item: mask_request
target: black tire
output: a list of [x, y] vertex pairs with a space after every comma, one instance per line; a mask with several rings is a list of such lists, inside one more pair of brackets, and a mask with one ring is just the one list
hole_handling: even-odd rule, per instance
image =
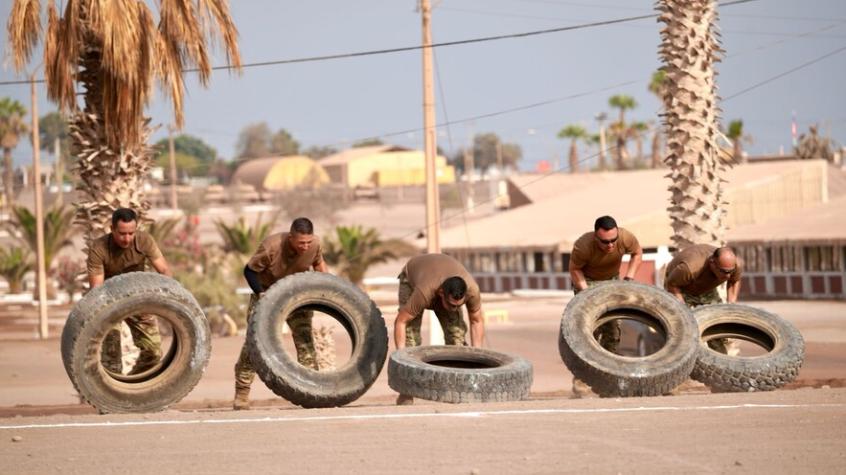
[[[297, 405], [309, 408], [342, 406], [358, 399], [376, 380], [385, 362], [388, 344], [387, 329], [379, 309], [367, 295], [349, 281], [329, 274], [317, 272], [306, 272], [291, 275], [280, 280], [268, 289], [255, 307], [250, 318], [247, 337], [252, 365], [259, 376], [274, 393]], [[278, 328], [297, 309], [314, 309], [334, 317], [349, 333], [352, 344], [352, 353], [346, 364], [332, 371], [319, 372], [301, 365], [285, 351], [280, 340]]]
[[[701, 338], [692, 378], [703, 383], [716, 392], [745, 392], [774, 390], [794, 380], [798, 375], [804, 359], [804, 340], [794, 325], [776, 315], [757, 308], [735, 304], [706, 305], [695, 309], [694, 314], [699, 326]], [[752, 342], [768, 351], [765, 355], [747, 357], [722, 354], [709, 348], [707, 342], [716, 338], [733, 338]]]
[[401, 394], [434, 401], [456, 403], [524, 400], [528, 397], [533, 378], [533, 371], [531, 363], [523, 358], [485, 349], [460, 346], [422, 346], [398, 350], [391, 355], [388, 367], [388, 382], [390, 387]]
[[[191, 294], [173, 279], [156, 273], [134, 272], [113, 277], [105, 281], [103, 285], [94, 289], [74, 306], [63, 329], [61, 344], [62, 359], [67, 373], [77, 392], [101, 413], [137, 413], [159, 411], [180, 400], [192, 390], [201, 378], [210, 357], [211, 347], [209, 325], [199, 305]], [[169, 350], [155, 367], [136, 375], [117, 375], [106, 370], [101, 363], [101, 347], [106, 334], [118, 323], [127, 317], [139, 314], [152, 314], [169, 323], [173, 334], [173, 340]]]
[[[698, 346], [698, 331], [692, 312], [670, 294], [656, 287], [632, 282], [610, 281], [579, 293], [568, 303], [562, 318], [559, 336], [559, 352], [565, 364], [575, 377], [581, 379], [599, 395], [605, 397], [654, 396], [668, 393], [688, 378], [693, 367]], [[643, 357], [630, 357], [617, 355], [602, 348], [594, 336], [596, 329], [610, 321], [632, 319], [650, 326], [660, 333], [665, 340], [664, 346], [654, 353]]]

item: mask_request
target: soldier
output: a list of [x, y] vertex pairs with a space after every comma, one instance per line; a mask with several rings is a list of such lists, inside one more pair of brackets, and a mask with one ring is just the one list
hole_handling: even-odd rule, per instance
[[[120, 208], [113, 212], [111, 232], [93, 241], [88, 249], [87, 269], [90, 288], [93, 289], [103, 284], [104, 280], [120, 274], [144, 270], [148, 260], [159, 274], [172, 277], [172, 273], [154, 239], [147, 233], [137, 230], [137, 215], [132, 209]], [[140, 349], [140, 354], [130, 374], [139, 374], [156, 365], [161, 356], [161, 339], [155, 315], [133, 315], [124, 320], [130, 330], [134, 344]], [[101, 361], [105, 368], [115, 373], [122, 373], [120, 333], [119, 327], [110, 331], [104, 340]]]
[[[277, 281], [289, 275], [313, 269], [320, 272], [328, 272], [327, 267], [323, 259], [319, 237], [314, 235], [312, 221], [301, 216], [293, 221], [289, 232], [273, 234], [265, 239], [244, 268], [244, 275], [253, 292], [247, 313], [248, 317], [264, 291]], [[291, 330], [299, 364], [318, 371], [315, 354], [312, 332], [312, 319], [313, 311], [296, 311], [286, 321]], [[249, 356], [249, 348], [245, 340], [235, 367], [235, 395], [233, 405], [234, 410], [249, 409], [249, 395], [250, 387], [255, 375]]]
[[[399, 282], [398, 298], [399, 308], [394, 327], [394, 340], [397, 349], [421, 345], [421, 323], [424, 310], [429, 309], [434, 311], [444, 331], [446, 345], [466, 346], [467, 326], [463, 319], [460, 307], [466, 303], [470, 325], [471, 346], [481, 347], [484, 339], [484, 324], [479, 287], [473, 278], [458, 260], [443, 254], [427, 254], [411, 258], [398, 276]], [[412, 396], [400, 394], [397, 399], [397, 405], [413, 404]]]
[[[723, 282], [727, 282], [727, 299], [729, 303], [736, 303], [741, 285], [742, 264], [730, 247], [717, 247], [704, 244], [690, 246], [677, 254], [668, 265], [666, 271], [665, 286], [666, 290], [675, 295], [678, 299], [692, 308], [703, 305], [723, 303], [717, 289]], [[708, 341], [709, 347], [722, 353], [727, 353], [728, 339], [721, 338]]]
[[[632, 282], [642, 261], [643, 251], [636, 237], [630, 232], [622, 228], [618, 228], [616, 221], [611, 216], [603, 216], [595, 220], [594, 232], [585, 233], [574, 244], [569, 263], [569, 270], [575, 295], [604, 281], [618, 279], [623, 256], [628, 253], [631, 257], [624, 280]], [[618, 321], [613, 324], [606, 324], [599, 328], [597, 337], [602, 347], [611, 352], [616, 352], [620, 338], [620, 329]]]

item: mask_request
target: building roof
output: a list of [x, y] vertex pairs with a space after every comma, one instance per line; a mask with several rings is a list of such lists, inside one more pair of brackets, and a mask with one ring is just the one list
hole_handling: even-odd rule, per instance
[[726, 239], [731, 243], [776, 242], [785, 241], [826, 242], [836, 241], [841, 242], [846, 241], [846, 196], [841, 196], [830, 201], [803, 209], [783, 217], [770, 220], [764, 223], [739, 226], [729, 232]]
[[313, 169], [317, 169], [315, 178], [318, 182], [323, 183], [328, 181], [326, 173], [316, 161], [306, 156], [294, 155], [292, 156], [279, 156], [251, 159], [241, 164], [231, 178], [231, 182], [252, 185], [256, 190], [277, 189], [286, 189], [296, 186], [309, 176]]
[[[478, 248], [493, 249], [519, 247], [556, 248], [561, 251], [568, 251], [578, 237], [591, 230], [596, 217], [607, 214], [613, 216], [621, 226], [634, 232], [644, 248], [670, 244], [672, 229], [667, 211], [670, 180], [665, 169], [564, 175], [557, 174], [545, 175], [532, 174], [515, 176], [510, 179], [534, 202], [527, 205], [502, 212], [490, 217], [441, 230], [441, 246], [445, 249]], [[727, 192], [770, 182], [785, 173], [802, 170], [803, 165], [811, 162], [788, 162], [762, 163], [736, 166], [727, 173]]]
[[399, 151], [407, 151], [411, 149], [393, 145], [378, 145], [376, 146], [358, 147], [352, 148], [330, 155], [319, 160], [320, 164], [325, 167], [346, 164], [353, 160], [375, 154]]

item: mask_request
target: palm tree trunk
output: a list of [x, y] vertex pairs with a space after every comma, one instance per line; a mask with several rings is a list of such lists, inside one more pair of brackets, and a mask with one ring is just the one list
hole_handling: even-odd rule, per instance
[[636, 142], [636, 161], [639, 167], [643, 160], [643, 138], [640, 132], [638, 132], [635, 138]]
[[621, 130], [616, 139], [616, 146], [615, 150], [616, 154], [617, 170], [624, 170], [626, 166], [628, 155], [626, 148], [626, 143], [625, 139], [622, 135], [622, 131]]
[[733, 141], [733, 153], [734, 163], [738, 164], [745, 163], [745, 158], [743, 155], [742, 145], [740, 136]]
[[77, 222], [84, 226], [86, 245], [108, 231], [113, 210], [121, 207], [132, 208], [139, 216], [139, 221], [147, 221], [146, 216], [150, 206], [144, 195], [144, 182], [151, 163], [152, 153], [146, 143], [150, 133], [149, 120], [145, 120], [142, 145], [131, 149], [114, 150], [108, 144], [104, 131], [103, 96], [100, 79], [101, 49], [92, 42], [88, 42], [80, 60], [81, 67], [77, 77], [84, 88], [85, 108], [73, 114], [69, 125], [71, 137], [71, 151], [78, 158], [73, 169], [79, 179], [77, 188], [81, 193], [77, 202]]
[[571, 145], [569, 155], [569, 163], [570, 173], [578, 173], [579, 169], [579, 164], [577, 146], [576, 141], [574, 138], [571, 142]]
[[651, 165], [652, 169], [661, 167], [662, 157], [661, 151], [660, 128], [657, 126], [653, 134], [651, 149]]
[[717, 14], [715, 0], [659, 0], [657, 7], [660, 13], [659, 20], [666, 24], [661, 33], [662, 43], [660, 51], [666, 73], [668, 86], [663, 98], [666, 114], [664, 120], [669, 151], [666, 161], [671, 170], [670, 205], [668, 209], [674, 233], [672, 238], [677, 248], [682, 249], [697, 243], [723, 245], [725, 229], [724, 219], [726, 212], [724, 199], [723, 180], [727, 166], [718, 157], [718, 109], [713, 62], [719, 61], [719, 44], [715, 33]]
[[4, 162], [4, 171], [3, 175], [4, 189], [6, 200], [5, 206], [9, 210], [13, 209], [14, 201], [13, 172], [13, 164], [11, 150], [10, 148], [3, 148]]

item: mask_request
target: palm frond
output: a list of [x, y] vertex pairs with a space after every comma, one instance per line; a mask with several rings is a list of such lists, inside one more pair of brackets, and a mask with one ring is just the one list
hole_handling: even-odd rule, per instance
[[40, 19], [40, 2], [36, 0], [14, 0], [7, 25], [7, 30], [14, 66], [17, 71], [22, 71], [31, 57], [34, 48], [38, 41], [42, 30]]

